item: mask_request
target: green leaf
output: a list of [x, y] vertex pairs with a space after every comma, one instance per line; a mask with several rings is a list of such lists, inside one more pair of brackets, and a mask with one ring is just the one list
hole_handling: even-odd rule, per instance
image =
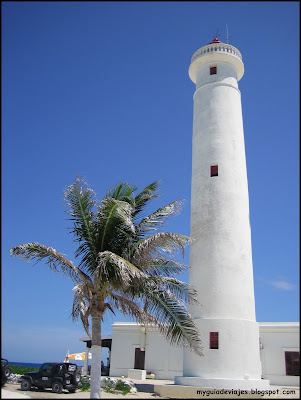
[[11, 257], [16, 256], [24, 260], [29, 261], [36, 260], [36, 262], [43, 260], [50, 268], [54, 272], [58, 272], [69, 277], [74, 281], [78, 282], [82, 279], [90, 279], [84, 272], [79, 270], [73, 263], [60, 253], [54, 249], [38, 243], [34, 242], [32, 243], [28, 243], [16, 246], [10, 249]]
[[142, 220], [136, 227], [137, 232], [141, 235], [145, 235], [150, 232], [156, 230], [164, 224], [166, 223], [168, 218], [179, 213], [183, 206], [184, 202], [181, 200], [177, 200], [165, 206], [160, 208], [156, 211], [150, 215], [142, 219]]

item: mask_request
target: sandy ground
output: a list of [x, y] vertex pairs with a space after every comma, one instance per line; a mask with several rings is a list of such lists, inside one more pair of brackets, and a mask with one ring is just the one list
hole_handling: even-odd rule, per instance
[[[90, 392], [83, 392], [77, 389], [76, 393], [70, 393], [65, 390], [60, 394], [52, 393], [51, 389], [45, 389], [43, 392], [33, 388], [31, 391], [25, 391], [21, 390], [20, 385], [6, 384], [1, 390], [1, 398], [6, 399], [65, 399], [67, 400], [72, 399], [90, 399]], [[153, 399], [184, 398], [177, 395], [177, 391], [176, 386], [173, 385], [173, 381], [166, 381], [152, 380], [151, 384], [166, 386], [170, 386], [174, 387], [171, 393], [163, 393], [166, 397], [156, 395], [151, 393], [140, 391], [136, 393], [124, 395], [120, 393], [107, 393], [101, 390], [101, 398], [106, 399], [130, 399], [134, 400], [147, 399]], [[275, 395], [240, 396], [236, 396], [237, 400], [245, 398], [252, 399], [252, 398], [265, 399], [300, 399], [300, 389], [296, 387], [290, 387], [270, 386], [272, 390], [278, 389], [279, 394]], [[224, 398], [233, 399], [233, 396], [212, 396], [196, 395], [188, 398], [206, 399], [211, 398], [211, 399]], [[131, 380], [138, 384], [150, 384], [150, 381], [139, 381]]]
[[[1, 398], [4, 399], [12, 398], [13, 399], [17, 398], [46, 399], [89, 399], [90, 397], [90, 392], [83, 392], [77, 389], [76, 393], [70, 393], [65, 390], [60, 394], [52, 393], [51, 389], [47, 389], [40, 391], [36, 389], [32, 389], [31, 391], [25, 391], [21, 390], [20, 385], [6, 384], [1, 390]], [[123, 395], [120, 393], [107, 393], [101, 390], [101, 398], [106, 399], [133, 399], [131, 400], [140, 399], [163, 399], [164, 397], [157, 396], [153, 393], [139, 392], [131, 394]]]

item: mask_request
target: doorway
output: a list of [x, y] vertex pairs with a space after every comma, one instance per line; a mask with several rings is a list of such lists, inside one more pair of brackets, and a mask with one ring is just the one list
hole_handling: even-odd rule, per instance
[[144, 370], [145, 362], [145, 351], [143, 351], [139, 348], [135, 348], [135, 356], [134, 369], [139, 369]]

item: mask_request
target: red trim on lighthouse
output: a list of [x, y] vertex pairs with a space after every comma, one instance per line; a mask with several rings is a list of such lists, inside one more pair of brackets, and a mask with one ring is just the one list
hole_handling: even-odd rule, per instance
[[211, 165], [211, 177], [218, 176], [218, 166], [217, 164], [215, 165]]
[[209, 44], [220, 43], [221, 43], [218, 39], [217, 37], [213, 39]]
[[218, 332], [210, 332], [210, 349], [218, 349]]

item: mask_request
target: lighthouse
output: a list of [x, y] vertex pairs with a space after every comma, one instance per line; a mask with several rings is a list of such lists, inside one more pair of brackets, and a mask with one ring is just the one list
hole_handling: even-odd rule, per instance
[[245, 390], [269, 388], [269, 381], [261, 379], [259, 328], [255, 315], [255, 309], [248, 188], [241, 99], [238, 81], [243, 77], [244, 69], [241, 53], [233, 46], [219, 41], [216, 37], [213, 41], [202, 47], [193, 54], [189, 70], [189, 76], [196, 86], [194, 97], [192, 159], [191, 204], [191, 237], [189, 283], [197, 289], [199, 304], [188, 306], [203, 341], [203, 356], [198, 356], [191, 352], [184, 350], [183, 365], [183, 376], [174, 378], [176, 384], [209, 388], [240, 389]]

